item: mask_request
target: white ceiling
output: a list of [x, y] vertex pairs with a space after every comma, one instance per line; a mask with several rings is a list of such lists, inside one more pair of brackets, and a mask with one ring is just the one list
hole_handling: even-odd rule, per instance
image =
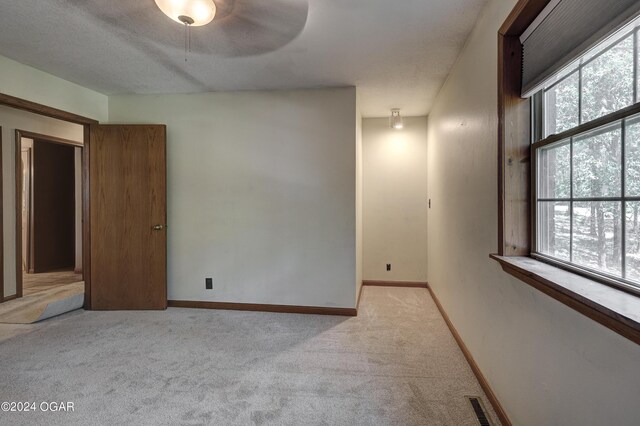
[[404, 116], [427, 114], [486, 0], [216, 0], [220, 13], [210, 25], [192, 29], [192, 51], [184, 62], [184, 29], [160, 12], [152, 0], [0, 0], [0, 54], [105, 94], [187, 93], [191, 92], [307, 88], [354, 85], [359, 88], [363, 116], [387, 116], [391, 107], [400, 107]]

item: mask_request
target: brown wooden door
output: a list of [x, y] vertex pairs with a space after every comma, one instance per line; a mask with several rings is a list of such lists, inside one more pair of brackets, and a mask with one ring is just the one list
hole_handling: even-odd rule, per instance
[[90, 286], [91, 309], [108, 310], [166, 309], [167, 305], [166, 260], [166, 131], [165, 125], [91, 125], [90, 132], [89, 172], [90, 186], [90, 271], [91, 275]]

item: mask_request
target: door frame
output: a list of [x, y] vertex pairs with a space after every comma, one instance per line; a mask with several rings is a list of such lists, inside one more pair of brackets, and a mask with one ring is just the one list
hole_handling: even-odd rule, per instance
[[[20, 146], [22, 172], [21, 176], [23, 179], [20, 183], [20, 192], [22, 196], [25, 192], [24, 189], [27, 188], [28, 192], [27, 196], [29, 197], [28, 203], [23, 198], [20, 203], [21, 211], [20, 223], [21, 227], [20, 234], [23, 238], [25, 234], [24, 211], [22, 208], [23, 204], [28, 204], [28, 208], [26, 213], [28, 217], [27, 222], [26, 240], [28, 241], [28, 247], [25, 251], [24, 242], [24, 238], [21, 239], [23, 243], [20, 256], [25, 269], [23, 272], [32, 273], [34, 255], [33, 232], [34, 227], [33, 218], [33, 162], [33, 146], [28, 148], [25, 152], [24, 147]], [[25, 153], [27, 154], [28, 163], [25, 163], [23, 158]], [[27, 174], [29, 177], [29, 183], [25, 183], [24, 178]], [[18, 181], [16, 178], [16, 192], [18, 185]], [[18, 167], [16, 163], [16, 174], [17, 176]], [[28, 173], [25, 172], [25, 167], [29, 169]], [[18, 216], [16, 215], [16, 224], [18, 220]], [[16, 282], [16, 289], [18, 287]], [[18, 211], [16, 208], [16, 214]]]
[[4, 218], [3, 209], [3, 184], [2, 161], [2, 139], [3, 130], [1, 125], [0, 128], [0, 241], [3, 243], [0, 243], [0, 303], [1, 303], [7, 300], [4, 294], [4, 229], [3, 222]]
[[[15, 243], [16, 257], [16, 298], [23, 297], [23, 290], [22, 251], [23, 247], [22, 240], [22, 205], [23, 201], [22, 192], [23, 187], [22, 148], [22, 138], [25, 138], [47, 142], [55, 144], [79, 148], [83, 151], [83, 143], [53, 136], [23, 130], [15, 129], [15, 160], [14, 164], [15, 172], [15, 225], [16, 239]], [[30, 226], [32, 229], [33, 223], [33, 206], [30, 202]], [[33, 156], [35, 152], [32, 148], [31, 153], [32, 157], [31, 170], [31, 179], [33, 179]], [[81, 193], [84, 193], [84, 182], [81, 182]], [[84, 158], [82, 158], [81, 169], [84, 169]], [[31, 244], [31, 258], [33, 255], [33, 247]], [[30, 232], [30, 238], [33, 242], [33, 236]], [[30, 198], [33, 200], [33, 193]], [[84, 247], [83, 249], [83, 259], [84, 257]], [[32, 186], [34, 181], [31, 181]]]
[[[0, 93], [0, 104], [9, 107], [84, 126], [83, 127], [82, 177], [82, 239], [83, 243], [82, 252], [83, 276], [85, 284], [84, 309], [91, 310], [91, 257], [90, 197], [89, 163], [90, 159], [90, 126], [100, 123], [93, 119], [41, 104], [5, 94]], [[4, 282], [3, 245], [0, 243], [0, 293], [2, 297], [0, 303], [15, 298], [16, 296], [4, 297]], [[3, 219], [2, 176], [0, 172], [0, 225]], [[0, 227], [0, 236], [4, 237], [2, 232]], [[0, 148], [0, 161], [2, 157]]]

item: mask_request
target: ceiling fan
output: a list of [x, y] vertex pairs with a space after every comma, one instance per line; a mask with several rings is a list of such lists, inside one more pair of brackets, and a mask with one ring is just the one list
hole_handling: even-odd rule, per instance
[[196, 51], [228, 56], [251, 56], [275, 50], [293, 40], [302, 30], [306, 23], [308, 11], [308, 0], [155, 0], [158, 9], [174, 21], [184, 26], [185, 32], [185, 51], [191, 51], [191, 27], [207, 27], [198, 29], [198, 38], [194, 47]]

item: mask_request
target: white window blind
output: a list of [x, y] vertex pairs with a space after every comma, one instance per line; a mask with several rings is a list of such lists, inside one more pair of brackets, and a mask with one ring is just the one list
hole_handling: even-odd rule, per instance
[[546, 8], [521, 37], [523, 48], [523, 68], [522, 97], [529, 97], [539, 90], [544, 82], [606, 37], [637, 16], [640, 12], [640, 0], [552, 0]]

